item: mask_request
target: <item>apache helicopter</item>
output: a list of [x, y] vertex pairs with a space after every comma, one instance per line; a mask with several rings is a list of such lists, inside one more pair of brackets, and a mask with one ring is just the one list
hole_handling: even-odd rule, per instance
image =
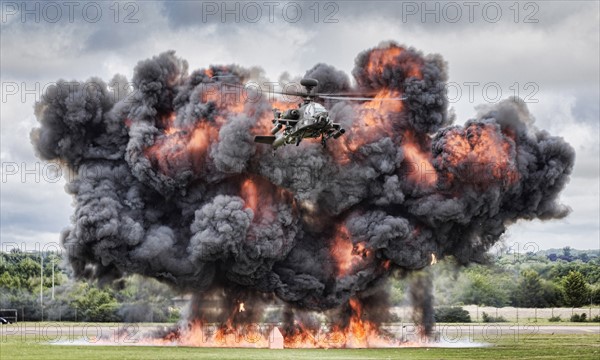
[[[332, 122], [326, 109], [322, 104], [315, 102], [315, 98], [356, 101], [364, 101], [373, 100], [373, 97], [359, 97], [345, 96], [346, 94], [320, 94], [312, 90], [319, 85], [317, 79], [306, 78], [301, 80], [300, 84], [306, 89], [306, 93], [290, 92], [274, 92], [276, 93], [286, 95], [298, 96], [303, 98], [303, 102], [299, 104], [298, 109], [293, 109], [282, 112], [277, 109], [273, 109], [274, 117], [272, 121], [274, 125], [269, 136], [255, 136], [254, 141], [257, 143], [272, 145], [274, 149], [289, 144], [295, 144], [297, 147], [304, 138], [317, 138], [321, 137], [321, 144], [325, 147], [328, 139], [332, 138], [337, 139], [346, 132], [339, 123]], [[380, 100], [403, 100], [406, 98], [402, 97], [400, 98], [388, 98]]]

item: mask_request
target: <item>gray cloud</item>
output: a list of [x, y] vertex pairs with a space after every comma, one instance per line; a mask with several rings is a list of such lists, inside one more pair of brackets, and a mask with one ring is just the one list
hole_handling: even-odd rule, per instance
[[[131, 78], [131, 70], [138, 60], [171, 48], [190, 61], [193, 69], [211, 63], [239, 63], [246, 66], [261, 65], [273, 79], [286, 69], [296, 77], [319, 62], [329, 63], [349, 73], [356, 53], [382, 40], [393, 39], [433, 52], [441, 52], [450, 64], [448, 80], [460, 83], [467, 81], [497, 81], [506, 89], [514, 82], [537, 82], [544, 93], [553, 92], [553, 97], [540, 97], [540, 102], [531, 108], [539, 126], [557, 133], [551, 122], [563, 124], [561, 132], [577, 149], [578, 155], [574, 171], [574, 179], [566, 194], [573, 192], [579, 187], [578, 177], [594, 180], [584, 186], [597, 186], [598, 176], [597, 156], [598, 152], [598, 4], [594, 2], [566, 3], [539, 3], [538, 24], [507, 22], [512, 3], [501, 3], [505, 15], [497, 25], [485, 22], [451, 24], [447, 22], [423, 24], [419, 21], [402, 22], [401, 3], [381, 2], [374, 5], [358, 2], [339, 2], [338, 24], [308, 24], [307, 19], [295, 24], [284, 22], [233, 25], [217, 22], [203, 23], [196, 13], [186, 8], [192, 2], [158, 3], [140, 3], [139, 24], [114, 24], [107, 11], [99, 23], [88, 23], [77, 14], [73, 24], [64, 18], [56, 24], [13, 21], [0, 24], [2, 34], [1, 71], [3, 81], [20, 81], [48, 83], [60, 78], [81, 80], [100, 75], [107, 82], [115, 72], [121, 72]], [[25, 105], [10, 96], [1, 108], [2, 126], [2, 161], [31, 162], [34, 157], [27, 141], [23, 141], [33, 123], [33, 100], [29, 96]], [[2, 228], [24, 221], [30, 208], [50, 215], [54, 207], [41, 205], [33, 198], [21, 195], [33, 190], [32, 184], [2, 183]], [[452, 105], [457, 109], [457, 122], [462, 123], [474, 114], [473, 106], [483, 100], [480, 95], [473, 103], [464, 98]], [[566, 197], [566, 202], [574, 208], [571, 219], [587, 219], [585, 229], [594, 228], [587, 211], [578, 211], [584, 198], [571, 201]], [[47, 184], [50, 193], [64, 210], [69, 208], [70, 199], [62, 194], [62, 184]], [[557, 111], [556, 104], [567, 101], [573, 96], [575, 106], [560, 112], [571, 117], [567, 125], [566, 117], [547, 121]], [[52, 228], [57, 234], [63, 226], [49, 221], [31, 227], [45, 231]], [[597, 246], [596, 241], [583, 241], [581, 247]], [[4, 212], [8, 205], [19, 208], [18, 212]], [[534, 236], [544, 233], [545, 225], [540, 225]], [[43, 216], [31, 216], [36, 224]], [[565, 225], [565, 231], [581, 231]], [[577, 140], [580, 134], [587, 134], [584, 140]]]

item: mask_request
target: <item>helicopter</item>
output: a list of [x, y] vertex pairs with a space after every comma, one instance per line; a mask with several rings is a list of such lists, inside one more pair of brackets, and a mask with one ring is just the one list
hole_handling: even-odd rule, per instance
[[[275, 92], [279, 94], [298, 96], [303, 98], [303, 102], [299, 104], [297, 109], [292, 109], [282, 112], [277, 109], [273, 110], [274, 118], [272, 121], [274, 126], [271, 130], [271, 135], [263, 136], [255, 136], [254, 142], [263, 144], [272, 145], [274, 150], [282, 146], [294, 143], [297, 147], [303, 139], [310, 138], [321, 138], [322, 147], [326, 147], [327, 141], [332, 138], [337, 139], [343, 135], [346, 131], [339, 123], [335, 123], [331, 120], [327, 110], [323, 105], [315, 101], [315, 98], [330, 99], [336, 100], [363, 101], [373, 100], [373, 97], [360, 97], [344, 96], [348, 94], [320, 94], [312, 90], [318, 86], [318, 80], [310, 78], [304, 78], [299, 82], [306, 89], [306, 93], [290, 92]], [[382, 100], [405, 100], [404, 96], [397, 98], [380, 99]]]

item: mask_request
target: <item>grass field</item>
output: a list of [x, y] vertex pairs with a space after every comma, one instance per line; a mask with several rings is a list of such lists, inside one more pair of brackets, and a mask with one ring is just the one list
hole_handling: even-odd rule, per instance
[[46, 360], [93, 359], [214, 359], [222, 360], [233, 359], [278, 359], [338, 359], [342, 360], [363, 359], [533, 359], [592, 359], [596, 360], [600, 358], [600, 338], [598, 334], [582, 334], [580, 335], [531, 335], [516, 341], [511, 335], [501, 338], [489, 347], [469, 348], [404, 348], [382, 349], [325, 349], [298, 350], [294, 349], [278, 350], [254, 349], [228, 349], [176, 347], [124, 346], [106, 346], [52, 345], [31, 341], [23, 341], [19, 336], [4, 336], [0, 341], [0, 359], [42, 359]]

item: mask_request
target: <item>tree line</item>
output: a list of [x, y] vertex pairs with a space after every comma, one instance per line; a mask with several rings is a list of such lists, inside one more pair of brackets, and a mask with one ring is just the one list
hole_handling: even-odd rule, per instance
[[[14, 250], [7, 253], [0, 253], [0, 309], [17, 309], [19, 318], [30, 321], [49, 320], [74, 321], [126, 321], [137, 322], [146, 321], [161, 322], [178, 320], [180, 310], [174, 306], [172, 299], [177, 295], [167, 286], [155, 280], [138, 276], [130, 276], [110, 286], [101, 286], [97, 283], [70, 279], [68, 269], [56, 253], [43, 253], [43, 270], [41, 253], [27, 253]], [[519, 256], [512, 254], [501, 254], [490, 259], [489, 264], [460, 267], [450, 258], [439, 262], [428, 270], [432, 273], [436, 305], [440, 306], [473, 305], [501, 307], [508, 306], [533, 308], [556, 307], [583, 307], [591, 304], [600, 305], [600, 258], [597, 251], [583, 252], [566, 248], [557, 254], [545, 252], [530, 253]], [[406, 305], [406, 296], [409, 279], [391, 279], [390, 301], [392, 305]]]
[[96, 282], [76, 281], [69, 278], [67, 268], [60, 257], [55, 253], [43, 253], [43, 270], [41, 253], [28, 253], [15, 250], [8, 253], [0, 253], [0, 309], [15, 309], [19, 320], [33, 321], [48, 320], [54, 321], [133, 322], [157, 322], [176, 321], [179, 317], [179, 310], [172, 306], [172, 299], [175, 295], [167, 286], [155, 280], [138, 276], [130, 276], [111, 286], [100, 286]]
[[[580, 307], [600, 304], [600, 258], [597, 251], [577, 251], [578, 255], [573, 255], [573, 250], [568, 247], [557, 253], [545, 251], [523, 254], [500, 254], [491, 258], [487, 264], [477, 264], [466, 267], [460, 267], [451, 259], [446, 259], [431, 267], [434, 280], [434, 293], [437, 304], [442, 306], [461, 305], [472, 305], [502, 307], [506, 306], [532, 308], [565, 307]], [[392, 302], [397, 305], [405, 303], [405, 292], [410, 280], [394, 280], [392, 284]]]

